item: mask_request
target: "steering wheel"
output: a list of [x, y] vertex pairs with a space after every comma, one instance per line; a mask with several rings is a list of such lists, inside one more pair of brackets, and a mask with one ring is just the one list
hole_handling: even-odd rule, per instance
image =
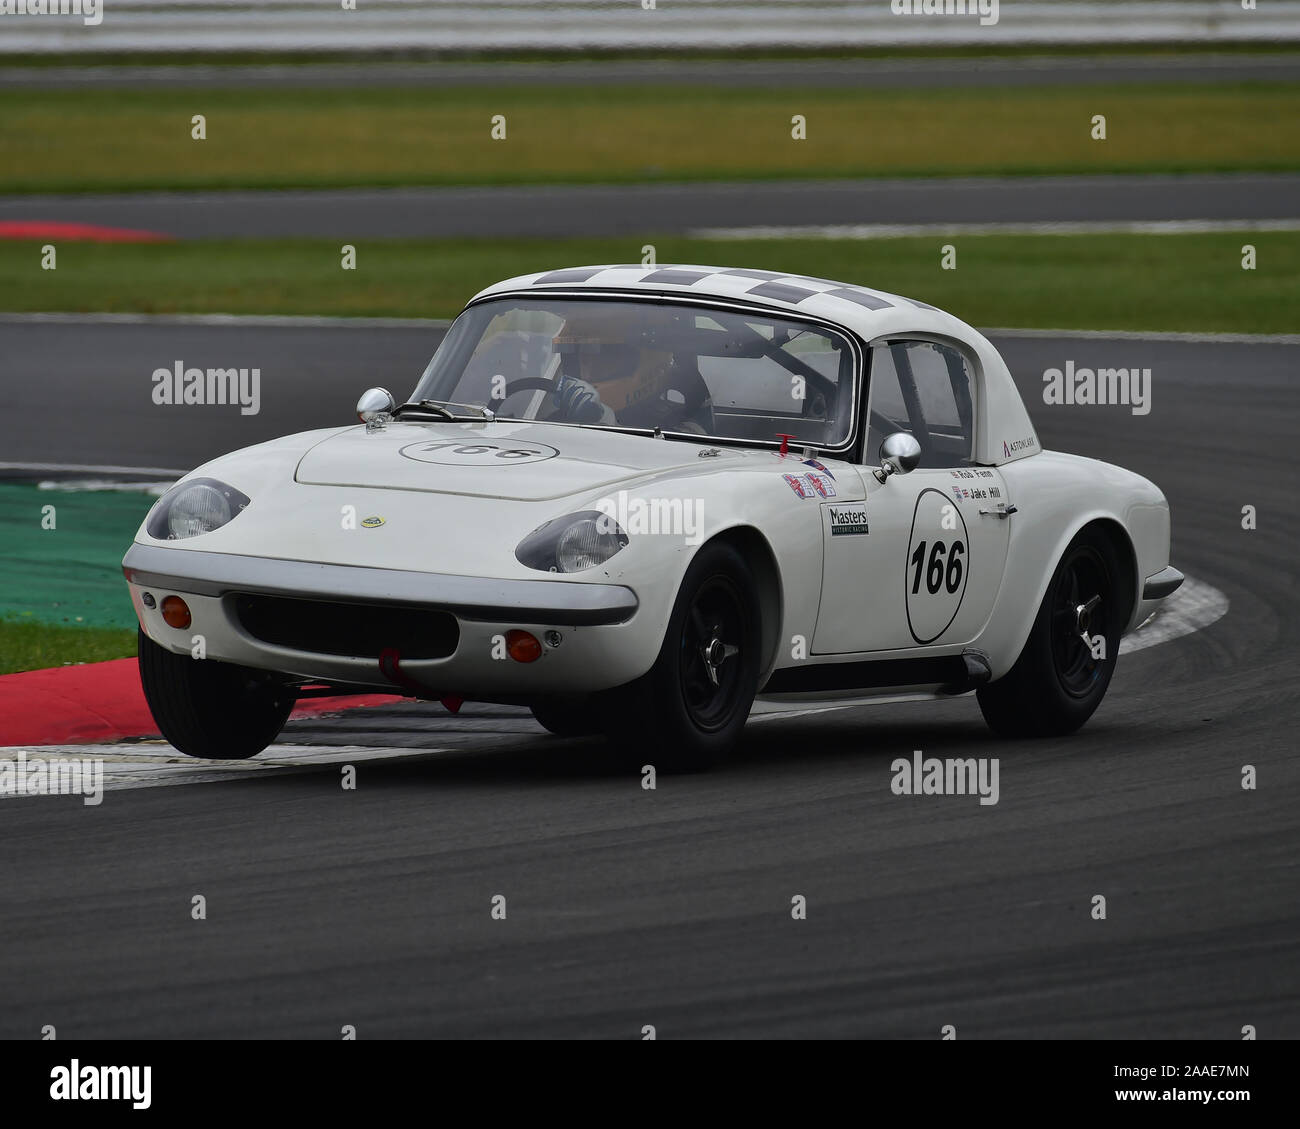
[[557, 381], [540, 377], [523, 377], [507, 382], [499, 401], [504, 402], [517, 392], [526, 391], [541, 391], [552, 392], [556, 389]]

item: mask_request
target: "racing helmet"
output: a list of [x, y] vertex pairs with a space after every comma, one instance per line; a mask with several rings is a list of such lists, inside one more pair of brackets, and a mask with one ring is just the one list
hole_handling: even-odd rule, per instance
[[572, 312], [553, 339], [554, 351], [562, 357], [561, 372], [570, 377], [581, 379], [595, 387], [603, 403], [616, 413], [664, 395], [671, 383], [673, 363], [670, 335], [674, 325], [674, 311], [663, 307], [593, 302]]

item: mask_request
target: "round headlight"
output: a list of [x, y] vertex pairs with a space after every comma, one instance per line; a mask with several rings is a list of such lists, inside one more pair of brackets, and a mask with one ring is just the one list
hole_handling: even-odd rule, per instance
[[528, 534], [516, 548], [516, 559], [529, 568], [551, 573], [566, 573], [579, 572], [603, 563], [629, 544], [629, 538], [612, 516], [601, 510], [585, 510], [548, 520]]
[[170, 536], [176, 539], [183, 539], [215, 530], [230, 521], [232, 516], [229, 503], [220, 491], [210, 485], [195, 483], [179, 492], [172, 501], [168, 511], [167, 525]]
[[555, 558], [559, 571], [566, 573], [579, 572], [603, 563], [619, 551], [624, 542], [614, 531], [604, 532], [600, 521], [590, 518], [585, 518], [571, 524], [561, 535], [556, 546]]

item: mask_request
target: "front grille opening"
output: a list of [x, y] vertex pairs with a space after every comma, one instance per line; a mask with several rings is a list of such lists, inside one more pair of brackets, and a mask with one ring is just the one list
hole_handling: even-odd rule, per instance
[[459, 642], [459, 625], [452, 613], [418, 607], [322, 601], [276, 596], [241, 594], [233, 597], [235, 614], [245, 632], [266, 643], [298, 651], [377, 660], [383, 650], [394, 648], [404, 660], [445, 658], [453, 654]]

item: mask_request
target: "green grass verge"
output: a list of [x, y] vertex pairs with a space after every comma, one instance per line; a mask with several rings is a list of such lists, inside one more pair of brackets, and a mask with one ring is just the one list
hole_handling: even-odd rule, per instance
[[[220, 188], [827, 177], [1280, 170], [1300, 169], [1300, 83], [1260, 83], [890, 90], [538, 85], [523, 87], [6, 91], [0, 122], [0, 193]], [[1090, 138], [1093, 115], [1107, 117], [1107, 140]], [[207, 140], [191, 139], [191, 118], [205, 115]], [[792, 116], [806, 117], [807, 140], [792, 140]], [[506, 140], [491, 139], [493, 115], [506, 117]]]
[[[203, 242], [167, 244], [66, 244], [60, 247], [57, 271], [41, 271], [39, 245], [28, 242], [0, 243], [0, 309], [12, 311], [175, 312], [452, 317], [475, 291], [505, 277], [566, 265], [639, 261], [643, 243], [654, 243], [659, 261], [759, 267], [862, 283], [929, 301], [976, 325], [1035, 328], [1072, 328], [1264, 333], [1297, 331], [1295, 310], [1300, 306], [1300, 232], [1255, 232], [1250, 234], [913, 237], [870, 241], [805, 239], [714, 241], [652, 236], [622, 239], [382, 241], [358, 244], [358, 270], [342, 271], [337, 241], [311, 240]], [[941, 245], [951, 242], [957, 247], [957, 270], [940, 269]], [[1248, 242], [1258, 249], [1258, 269], [1241, 270], [1241, 246]]]
[[89, 663], [135, 656], [137, 639], [135, 630], [45, 624], [32, 620], [0, 619], [0, 675], [77, 663]]

